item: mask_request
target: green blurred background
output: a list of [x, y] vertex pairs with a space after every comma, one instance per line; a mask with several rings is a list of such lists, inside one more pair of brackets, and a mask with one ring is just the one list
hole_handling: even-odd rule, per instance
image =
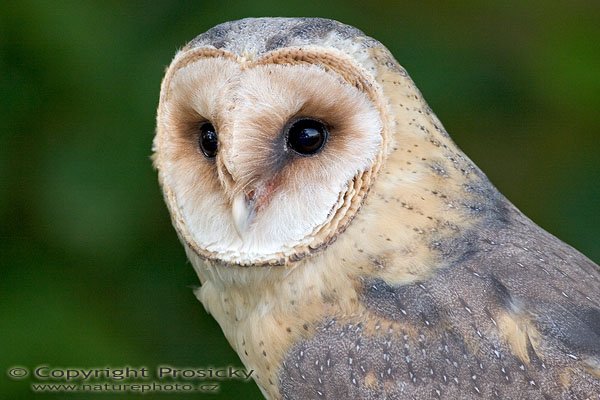
[[[175, 365], [196, 367], [242, 365], [211, 318], [189, 289], [198, 282], [173, 231], [149, 159], [161, 76], [176, 50], [196, 35], [221, 22], [249, 16], [324, 16], [354, 25], [386, 44], [413, 78], [452, 136], [509, 199], [540, 225], [597, 261], [600, 257], [599, 231], [600, 179], [600, 137], [597, 108], [600, 104], [600, 2], [511, 1], [500, 4], [476, 1], [449, 2], [345, 1], [318, 2], [236, 1], [59, 1], [24, 1], [0, 4], [0, 385], [1, 398], [99, 398], [95, 395], [32, 394], [28, 380], [8, 380], [5, 371], [10, 365], [79, 367]], [[196, 395], [196, 399], [261, 398], [255, 384], [225, 380], [218, 395]], [[143, 398], [178, 398], [182, 396], [151, 394]]]

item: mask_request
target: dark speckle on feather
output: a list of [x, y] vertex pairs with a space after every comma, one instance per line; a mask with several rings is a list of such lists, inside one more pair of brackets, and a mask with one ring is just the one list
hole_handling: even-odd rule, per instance
[[440, 316], [438, 313], [439, 309], [434, 300], [421, 285], [417, 283], [392, 287], [380, 279], [369, 280], [365, 279], [363, 283], [363, 292], [361, 298], [367, 307], [379, 315], [387, 319], [395, 321], [410, 321], [417, 325], [422, 325], [422, 329], [439, 322]]
[[549, 303], [546, 307], [547, 312], [539, 316], [539, 322], [543, 333], [556, 338], [573, 353], [586, 355], [600, 357], [600, 310], [593, 308], [579, 308], [575, 307], [571, 308], [550, 304]]
[[304, 20], [287, 31], [277, 35], [275, 35], [268, 39], [265, 45], [265, 50], [268, 51], [287, 46], [292, 42], [296, 40], [309, 41], [315, 41], [322, 38], [334, 31], [341, 39], [347, 39], [358, 36], [364, 36], [364, 34], [355, 28], [344, 25], [332, 20], [322, 19], [306, 19]]

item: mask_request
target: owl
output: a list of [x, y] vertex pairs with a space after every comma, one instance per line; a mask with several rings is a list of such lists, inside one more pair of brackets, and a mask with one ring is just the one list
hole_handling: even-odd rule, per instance
[[600, 270], [592, 261], [534, 224], [496, 190], [479, 168], [455, 145], [407, 73], [382, 44], [354, 28], [332, 20], [313, 18], [253, 18], [220, 24], [192, 40], [176, 54], [162, 82], [153, 149], [153, 161], [175, 229], [200, 280], [196, 295], [214, 318], [267, 399], [598, 399], [600, 395]]

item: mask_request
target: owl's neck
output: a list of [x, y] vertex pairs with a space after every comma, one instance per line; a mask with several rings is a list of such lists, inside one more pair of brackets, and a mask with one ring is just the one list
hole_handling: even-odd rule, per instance
[[357, 296], [349, 275], [336, 276], [339, 265], [331, 260], [327, 251], [309, 260], [302, 261], [291, 267], [238, 267], [206, 264], [197, 259], [193, 251], [188, 251], [190, 257], [203, 284], [195, 293], [207, 310], [217, 320], [229, 342], [236, 351], [247, 370], [253, 370], [253, 377], [268, 398], [278, 398], [276, 385], [278, 369], [285, 354], [292, 344], [312, 333], [324, 313], [332, 315], [340, 313], [356, 313]]

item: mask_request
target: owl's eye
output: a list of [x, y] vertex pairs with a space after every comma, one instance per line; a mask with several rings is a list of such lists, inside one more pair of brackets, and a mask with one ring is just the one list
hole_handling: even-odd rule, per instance
[[218, 139], [216, 131], [214, 127], [211, 123], [203, 123], [200, 127], [200, 134], [198, 140], [200, 148], [203, 154], [208, 158], [213, 158], [216, 156], [218, 148]]
[[289, 126], [287, 137], [287, 144], [289, 148], [302, 155], [313, 155], [320, 151], [327, 140], [329, 133], [325, 125], [319, 121], [311, 119], [299, 119]]

